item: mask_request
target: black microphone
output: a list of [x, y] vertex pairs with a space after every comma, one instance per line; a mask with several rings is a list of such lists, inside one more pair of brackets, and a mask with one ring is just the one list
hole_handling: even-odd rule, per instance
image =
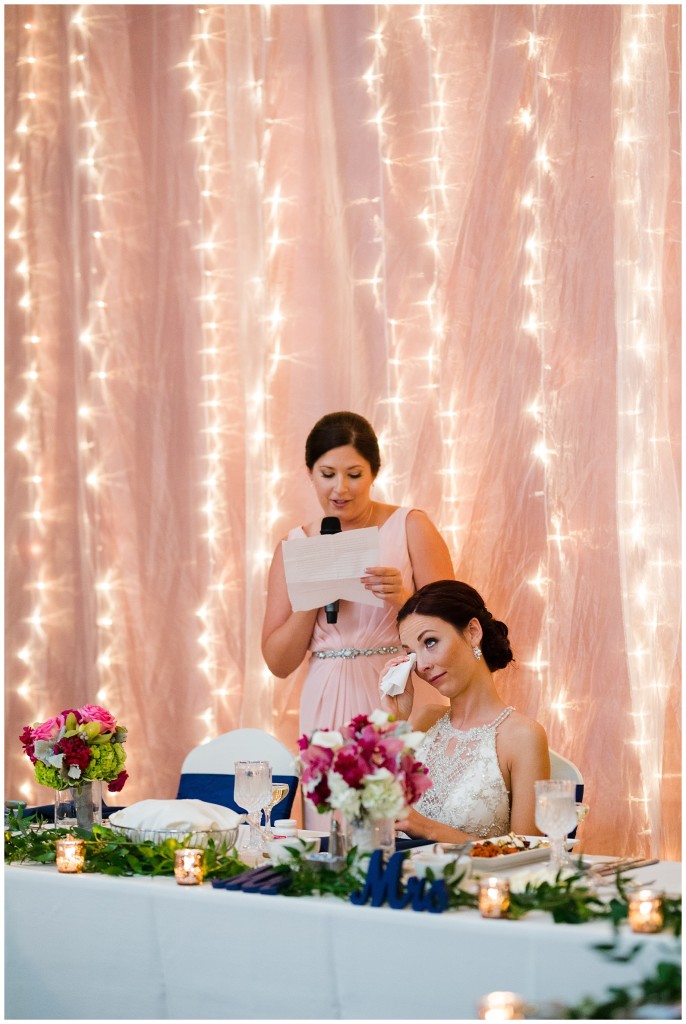
[[[331, 516], [323, 518], [321, 523], [320, 534], [325, 535], [335, 534], [341, 532], [341, 523], [339, 518]], [[325, 606], [326, 620], [328, 624], [336, 624], [339, 607], [339, 601], [338, 600]]]

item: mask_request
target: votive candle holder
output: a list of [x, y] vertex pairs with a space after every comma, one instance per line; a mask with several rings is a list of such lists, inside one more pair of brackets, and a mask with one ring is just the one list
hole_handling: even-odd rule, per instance
[[202, 850], [190, 848], [184, 848], [176, 851], [174, 871], [177, 884], [182, 885], [198, 885], [203, 882], [204, 872], [204, 854]]
[[85, 862], [85, 844], [83, 840], [76, 837], [71, 836], [56, 840], [56, 861], [58, 872], [63, 873], [81, 873]]
[[494, 877], [490, 877], [479, 885], [478, 907], [482, 916], [488, 918], [501, 918], [507, 915], [510, 904], [510, 889], [508, 880]]
[[484, 996], [478, 1007], [480, 1020], [514, 1020], [525, 1019], [525, 1003], [523, 998], [516, 993], [505, 991], [496, 991]]
[[650, 889], [641, 889], [629, 896], [628, 915], [628, 920], [633, 933], [654, 933], [660, 931], [664, 922], [663, 898], [662, 894]]

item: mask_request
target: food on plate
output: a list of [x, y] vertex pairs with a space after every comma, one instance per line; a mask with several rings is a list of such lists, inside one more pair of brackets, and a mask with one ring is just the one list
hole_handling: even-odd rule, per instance
[[490, 858], [504, 855], [520, 853], [531, 848], [531, 841], [526, 837], [511, 833], [506, 836], [474, 842], [470, 851], [470, 857], [485, 858]]

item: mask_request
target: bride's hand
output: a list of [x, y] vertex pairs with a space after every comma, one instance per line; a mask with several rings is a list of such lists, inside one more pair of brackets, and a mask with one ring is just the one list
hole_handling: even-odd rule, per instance
[[427, 839], [431, 838], [436, 825], [435, 821], [426, 817], [412, 807], [408, 809], [407, 816], [395, 822], [395, 829], [403, 832], [413, 839]]
[[[396, 696], [381, 696], [381, 707], [387, 712], [393, 715], [398, 719], [405, 720], [409, 719], [413, 707], [414, 691], [412, 675], [411, 671], [404, 692]], [[386, 672], [397, 665], [405, 663], [409, 660], [407, 655], [400, 655], [386, 661], [381, 676], [385, 675]]]

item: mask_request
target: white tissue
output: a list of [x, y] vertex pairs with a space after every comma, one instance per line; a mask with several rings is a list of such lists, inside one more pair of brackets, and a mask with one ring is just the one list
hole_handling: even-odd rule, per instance
[[195, 799], [182, 799], [160, 800], [148, 799], [136, 803], [113, 813], [109, 819], [113, 824], [126, 828], [150, 830], [171, 830], [187, 832], [198, 830], [220, 831], [236, 827], [245, 819], [245, 815], [239, 815], [230, 808]]
[[389, 669], [380, 680], [379, 687], [381, 696], [396, 696], [404, 692], [411, 672], [416, 662], [416, 655], [413, 653], [408, 656], [407, 661], [394, 666]]

